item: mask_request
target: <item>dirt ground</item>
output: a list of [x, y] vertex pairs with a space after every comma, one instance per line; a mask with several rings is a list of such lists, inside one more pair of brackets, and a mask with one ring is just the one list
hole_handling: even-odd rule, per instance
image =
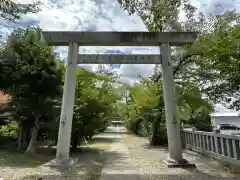
[[167, 148], [161, 147], [155, 147], [149, 146], [148, 139], [135, 136], [117, 131], [117, 132], [104, 133], [96, 137], [92, 143], [86, 144], [70, 155], [75, 161], [74, 167], [68, 169], [58, 168], [46, 165], [46, 163], [55, 158], [56, 150], [55, 148], [39, 148], [36, 154], [32, 155], [8, 151], [0, 149], [0, 180], [83, 180], [164, 180], [235, 180], [240, 179], [240, 176], [227, 172], [214, 160], [207, 158], [203, 158], [191, 152], [184, 152], [184, 158], [193, 163], [198, 167], [195, 169], [169, 168], [166, 165], [163, 161], [167, 158], [168, 154]]
[[166, 147], [154, 147], [149, 145], [147, 138], [143, 138], [132, 135], [129, 135], [124, 137], [124, 142], [127, 146], [130, 152], [132, 158], [140, 172], [142, 179], [150, 180], [154, 179], [159, 180], [165, 179], [163, 180], [177, 180], [181, 179], [188, 180], [188, 179], [195, 180], [220, 180], [224, 179], [229, 180], [235, 180], [240, 179], [240, 175], [234, 174], [228, 171], [217, 161], [210, 158], [201, 156], [191, 151], [184, 151], [183, 155], [185, 159], [186, 159], [191, 163], [195, 164], [197, 168], [193, 169], [171, 168], [167, 168], [166, 163], [164, 163], [168, 156], [168, 151]]
[[0, 180], [60, 180], [64, 179], [73, 180], [92, 180], [99, 179], [104, 162], [106, 157], [104, 150], [111, 146], [111, 139], [105, 139], [101, 136], [97, 136], [92, 143], [82, 146], [75, 152], [70, 155], [75, 161], [75, 165], [71, 168], [65, 169], [52, 167], [45, 164], [55, 158], [56, 148], [39, 148], [36, 154], [29, 154], [7, 151], [3, 149], [0, 149]]

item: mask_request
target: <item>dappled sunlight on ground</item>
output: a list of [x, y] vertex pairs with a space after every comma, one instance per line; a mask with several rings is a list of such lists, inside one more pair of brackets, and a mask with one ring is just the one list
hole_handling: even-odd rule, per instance
[[240, 179], [240, 177], [224, 171], [215, 161], [198, 155], [189, 151], [184, 151], [184, 158], [191, 162], [196, 164], [197, 169], [169, 168], [162, 162], [167, 159], [168, 153], [168, 148], [159, 146], [157, 147], [150, 146], [147, 138], [142, 138], [129, 134], [118, 132], [107, 132], [97, 136], [92, 142], [83, 145], [71, 154], [71, 157], [76, 160], [74, 166], [70, 168], [57, 168], [44, 164], [55, 158], [56, 148], [39, 148], [36, 154], [32, 155], [21, 153], [0, 150], [0, 177], [3, 177], [7, 180], [66, 180], [64, 179], [73, 180], [219, 180], [223, 179], [230, 180], [235, 180]]
[[195, 169], [172, 168], [168, 168], [163, 161], [167, 159], [168, 155], [167, 147], [158, 147], [148, 146], [148, 138], [141, 138], [133, 135], [129, 135], [124, 138], [125, 145], [126, 143], [133, 159], [141, 175], [141, 179], [153, 179], [160, 180], [164, 179], [169, 180], [186, 179], [186, 180], [190, 179], [203, 180], [203, 179], [207, 180], [234, 179], [240, 179], [240, 176], [236, 175], [226, 172], [222, 169], [216, 166], [213, 166], [213, 163], [210, 165], [206, 162], [213, 162], [213, 160], [205, 157], [204, 162], [200, 156], [193, 153], [191, 154], [184, 152], [184, 157], [190, 162], [196, 164], [197, 168]]
[[28, 154], [15, 152], [5, 151], [0, 151], [0, 177], [7, 180], [11, 179], [25, 180], [39, 179], [72, 179], [91, 179], [99, 177], [101, 172], [106, 155], [104, 154], [104, 150], [111, 146], [111, 142], [109, 139], [105, 140], [101, 137], [96, 137], [96, 141], [94, 140], [90, 144], [86, 144], [73, 153], [72, 154], [73, 159], [77, 160], [75, 164], [72, 168], [62, 169], [64, 168], [53, 168], [44, 164], [55, 158], [56, 148], [39, 148], [36, 154]]

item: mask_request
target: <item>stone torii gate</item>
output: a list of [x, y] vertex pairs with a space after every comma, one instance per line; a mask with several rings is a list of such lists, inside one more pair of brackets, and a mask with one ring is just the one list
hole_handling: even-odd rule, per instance
[[[56, 161], [56, 165], [68, 165], [72, 163], [72, 161], [69, 157], [72, 124], [74, 100], [76, 81], [76, 76], [77, 64], [89, 63], [116, 64], [162, 64], [162, 74], [164, 98], [166, 118], [168, 141], [169, 155], [169, 159], [166, 161], [169, 167], [189, 165], [187, 161], [183, 159], [180, 135], [180, 126], [178, 121], [176, 100], [175, 95], [174, 82], [172, 68], [172, 64], [170, 52], [170, 46], [181, 46], [193, 43], [197, 37], [197, 33], [193, 32], [88, 32], [54, 31], [43, 31], [43, 36], [50, 46], [69, 46], [68, 54], [67, 67], [65, 78], [64, 88], [60, 121], [57, 148]], [[160, 46], [161, 55], [111, 55], [79, 55], [79, 46]]]

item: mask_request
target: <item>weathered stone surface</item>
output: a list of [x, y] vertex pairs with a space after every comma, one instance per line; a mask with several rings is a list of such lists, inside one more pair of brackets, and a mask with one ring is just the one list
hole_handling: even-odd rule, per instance
[[197, 36], [197, 32], [89, 32], [67, 31], [43, 31], [43, 35], [45, 39], [50, 45], [57, 46], [68, 46], [70, 42], [75, 42], [80, 45], [89, 46], [159, 46], [160, 43], [168, 43], [174, 46], [181, 46], [186, 44], [190, 44], [194, 42]]
[[44, 164], [46, 166], [56, 167], [63, 168], [73, 167], [76, 163], [77, 161], [77, 159], [74, 159], [74, 160], [70, 158], [65, 164], [58, 164], [56, 161], [56, 159], [54, 159], [51, 161]]
[[77, 63], [80, 64], [161, 64], [161, 56], [159, 55], [137, 55], [129, 54], [131, 55], [112, 54], [90, 54], [92, 55], [84, 54], [79, 54]]

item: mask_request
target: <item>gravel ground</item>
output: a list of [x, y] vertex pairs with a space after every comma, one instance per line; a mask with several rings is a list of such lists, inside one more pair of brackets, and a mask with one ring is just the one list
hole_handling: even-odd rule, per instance
[[152, 147], [148, 145], [148, 139], [134, 136], [135, 135], [127, 135], [124, 139], [124, 143], [128, 148], [132, 158], [136, 165], [139, 170], [142, 179], [147, 180], [178, 180], [182, 179], [186, 180], [190, 179], [201, 180], [219, 180], [223, 179], [234, 180], [240, 179], [240, 176], [237, 176], [230, 173], [224, 172], [223, 170], [215, 168], [211, 159], [208, 160], [212, 162], [206, 163], [208, 159], [201, 160], [200, 157], [192, 153], [184, 152], [184, 158], [193, 163], [198, 167], [195, 169], [170, 168], [169, 168], [162, 162], [167, 158], [168, 154], [167, 149], [162, 147]]
[[65, 179], [74, 180], [93, 180], [97, 179], [100, 175], [102, 167], [103, 161], [103, 159], [101, 159], [101, 154], [97, 151], [91, 151], [93, 152], [86, 150], [88, 151], [77, 154], [73, 155], [73, 158], [78, 160], [75, 164], [75, 166], [71, 168], [65, 169], [60, 168], [56, 168], [49, 166], [43, 164], [35, 167], [9, 167], [7, 166], [1, 167], [0, 172], [0, 179], [3, 180], [57, 180], [61, 180]]
[[45, 164], [55, 158], [56, 151], [55, 149], [43, 148], [44, 152], [41, 151], [41, 153], [30, 156], [26, 154], [0, 150], [0, 180], [96, 180], [100, 178], [102, 168], [107, 155], [104, 151], [110, 147], [112, 139], [105, 139], [100, 136], [95, 139], [94, 142], [83, 147], [79, 151], [72, 154], [72, 158], [76, 160], [75, 165], [71, 168], [65, 169], [52, 167]]
[[32, 157], [18, 153], [4, 152], [0, 150], [0, 180], [81, 180], [160, 180], [229, 180], [235, 180], [240, 179], [240, 176], [236, 177], [232, 174], [224, 172], [223, 169], [215, 168], [214, 161], [205, 158], [204, 160], [192, 153], [185, 152], [184, 157], [197, 165], [197, 169], [168, 168], [163, 162], [168, 156], [168, 152], [166, 148], [158, 147], [159, 148], [148, 146], [148, 139], [124, 134], [120, 132], [104, 133], [95, 139], [93, 143], [87, 145], [78, 152], [72, 154], [73, 159], [78, 159], [73, 168], [66, 169], [54, 168], [43, 164], [55, 158], [55, 150], [51, 150], [51, 153], [46, 155], [43, 152]]

